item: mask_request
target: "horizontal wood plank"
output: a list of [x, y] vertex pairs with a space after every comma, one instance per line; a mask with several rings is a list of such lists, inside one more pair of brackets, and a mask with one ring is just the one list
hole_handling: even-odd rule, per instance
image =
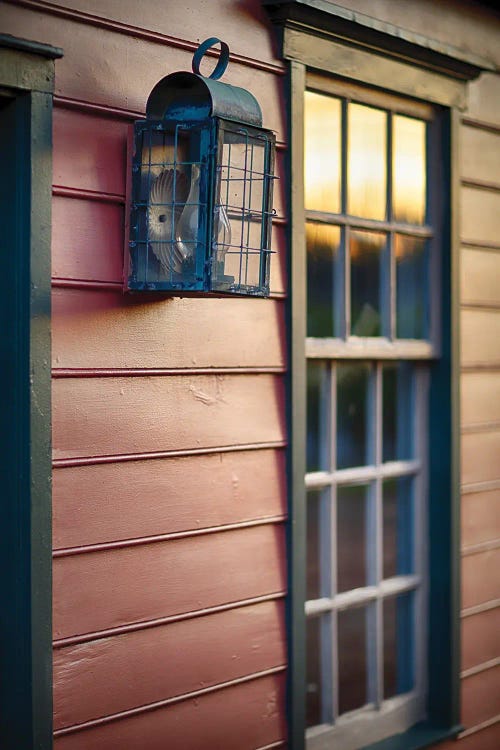
[[482, 728], [478, 731], [472, 733], [465, 736], [460, 737], [458, 741], [452, 740], [439, 745], [439, 750], [498, 750], [500, 742], [500, 721], [495, 724]]
[[462, 520], [461, 531], [462, 546], [467, 547], [500, 538], [500, 489], [475, 493], [464, 494], [461, 499], [461, 516]]
[[[53, 197], [52, 270], [53, 277], [57, 278], [90, 281], [105, 281], [123, 284], [124, 226], [124, 206], [71, 197], [57, 195]], [[285, 267], [286, 249], [285, 227], [281, 225], [274, 225], [272, 233], [272, 246], [270, 287], [273, 293], [283, 293], [286, 287], [286, 276]], [[154, 297], [149, 295], [150, 301]]]
[[472, 243], [476, 242], [493, 243], [498, 242], [500, 227], [500, 193], [462, 186], [460, 193], [461, 208], [460, 213], [460, 231], [462, 240]]
[[500, 305], [500, 252], [485, 251], [478, 248], [463, 248], [461, 256], [461, 304], [481, 304]]
[[55, 559], [53, 568], [54, 612], [53, 632], [56, 639], [117, 627], [130, 623], [159, 619], [226, 603], [283, 591], [286, 586], [285, 557], [283, 529], [274, 525], [256, 527], [201, 536], [194, 538], [152, 543], [134, 547], [96, 552]]
[[125, 194], [126, 169], [127, 123], [123, 120], [115, 120], [110, 117], [101, 117], [83, 112], [78, 112], [56, 106], [54, 110], [53, 129], [53, 148], [54, 152], [53, 173], [53, 183], [57, 185], [114, 194]]
[[500, 714], [500, 690], [498, 689], [500, 678], [500, 666], [498, 666], [471, 676], [462, 681], [462, 722], [466, 728], [477, 725]]
[[460, 173], [462, 178], [487, 182], [496, 183], [500, 181], [500, 134], [496, 134], [476, 128], [464, 126], [460, 132], [461, 141], [460, 156], [461, 154]]
[[500, 80], [498, 76], [493, 73], [483, 73], [478, 79], [469, 83], [468, 90], [468, 100], [467, 117], [475, 118], [481, 122], [489, 123], [498, 127], [500, 124]]
[[[56, 81], [56, 93], [65, 97], [143, 112], [149, 94], [154, 85], [164, 76], [174, 71], [190, 70], [193, 52], [163, 43], [138, 39], [131, 40], [130, 36], [117, 31], [97, 29], [93, 26], [64, 18], [58, 18], [25, 8], [6, 5], [2, 9], [2, 24], [4, 32], [23, 38], [42, 39], [46, 42], [71, 52], [58, 61]], [[285, 109], [281, 105], [282, 76], [233, 62], [224, 78], [227, 82], [250, 90], [258, 100], [265, 115], [263, 125], [277, 132], [278, 139], [282, 140], [285, 132]], [[198, 21], [195, 26], [202, 28]]]
[[264, 375], [213, 375], [122, 378], [84, 378], [56, 379], [53, 384], [53, 452], [55, 458], [85, 456], [129, 454], [271, 442], [285, 440], [284, 387], [280, 376]]
[[59, 649], [54, 652], [54, 715], [55, 729], [80, 723], [188, 693], [282, 665], [286, 663], [286, 644], [283, 602], [269, 601], [224, 612]]
[[500, 548], [496, 548], [462, 558], [462, 607], [465, 609], [500, 597], [500, 579], [495, 573], [500, 569]]
[[56, 469], [53, 474], [53, 547], [58, 549], [152, 536], [238, 523], [286, 514], [285, 459], [284, 450], [259, 450], [166, 459], [160, 459]]
[[465, 670], [492, 660], [500, 656], [500, 606], [490, 610], [462, 619], [462, 654], [461, 669]]
[[57, 737], [54, 746], [55, 750], [111, 750], [139, 748], [143, 750], [165, 750], [167, 737], [169, 748], [177, 750], [200, 750], [200, 737], [204, 747], [219, 750], [252, 750], [269, 745], [284, 738], [286, 734], [285, 709], [285, 680], [282, 674], [268, 676], [166, 707], [136, 715], [83, 731]]
[[462, 457], [461, 480], [464, 485], [500, 479], [500, 429], [489, 432], [463, 434], [462, 439]]
[[500, 311], [489, 311], [466, 309], [461, 311], [461, 361], [463, 366], [472, 367], [476, 365], [487, 365], [494, 366], [500, 364]]
[[142, 296], [138, 298], [120, 293], [59, 289], [54, 289], [52, 297], [53, 366], [59, 368], [175, 368], [284, 367], [286, 362], [284, 319], [284, 305], [282, 301], [253, 299], [164, 298], [156, 300]]
[[461, 419], [462, 427], [473, 427], [474, 425], [489, 424], [500, 421], [500, 378], [498, 372], [484, 371], [482, 372], [466, 372], [461, 375], [460, 385], [461, 389]]
[[[98, 17], [141, 29], [146, 29], [176, 37], [182, 40], [192, 39], [193, 29], [199, 26], [208, 29], [207, 35], [213, 33], [214, 17], [209, 5], [186, 5], [181, 13], [174, 13], [156, 3], [143, 3], [140, 8], [134, 0], [122, 0], [118, 3], [104, 3], [100, 0], [65, 0], [64, 6], [86, 14], [90, 13]], [[233, 0], [218, 0], [217, 11], [224, 20], [224, 39], [229, 45], [233, 53], [246, 55], [259, 61], [281, 66], [281, 60], [275, 57], [271, 35], [262, 33], [262, 22], [264, 15], [259, 0], [246, 0], [244, 7], [235, 6]], [[250, 13], [255, 22], [249, 24]], [[243, 25], [245, 29], [245, 34], [240, 33]]]

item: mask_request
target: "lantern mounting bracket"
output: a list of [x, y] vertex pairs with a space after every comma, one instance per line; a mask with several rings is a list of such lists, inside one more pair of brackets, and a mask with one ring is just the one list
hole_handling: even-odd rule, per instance
[[202, 76], [200, 69], [201, 62], [207, 51], [216, 45], [220, 43], [220, 49], [218, 61], [215, 68], [207, 78], [214, 80], [219, 80], [225, 72], [227, 68], [229, 60], [229, 45], [216, 37], [213, 37], [206, 40], [200, 44], [193, 55], [192, 66], [193, 74]]

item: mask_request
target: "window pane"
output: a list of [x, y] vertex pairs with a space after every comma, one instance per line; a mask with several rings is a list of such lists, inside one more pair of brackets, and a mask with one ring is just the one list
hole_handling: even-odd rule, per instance
[[413, 368], [410, 364], [403, 362], [399, 363], [388, 363], [383, 365], [383, 461], [405, 460], [413, 457], [413, 396], [412, 392]]
[[367, 486], [339, 486], [337, 492], [337, 591], [342, 592], [367, 585], [366, 554], [366, 546]]
[[366, 645], [366, 608], [362, 607], [338, 612], [338, 659], [339, 681], [339, 713], [343, 714], [363, 706], [367, 701], [367, 668]]
[[337, 365], [337, 468], [341, 469], [356, 466], [366, 465], [368, 451], [367, 441], [368, 399], [368, 390], [370, 367], [367, 363], [342, 363]]
[[306, 726], [312, 726], [320, 724], [322, 719], [322, 701], [323, 697], [322, 682], [322, 671], [324, 667], [322, 663], [321, 634], [321, 626], [323, 621], [328, 621], [330, 616], [328, 615], [323, 617], [308, 618], [306, 621], [306, 647], [307, 651], [306, 656], [307, 681], [306, 686]]
[[369, 218], [382, 220], [386, 218], [387, 173], [386, 164], [387, 114], [381, 110], [350, 102], [348, 106], [348, 195], [347, 208], [349, 214]]
[[315, 491], [307, 492], [307, 585], [306, 596], [307, 600], [316, 599], [321, 596], [321, 570], [320, 566], [321, 556], [321, 539], [320, 535], [321, 525], [321, 491]]
[[307, 364], [307, 471], [310, 472], [328, 468], [328, 443], [325, 438], [328, 433], [329, 407], [327, 395], [327, 364], [321, 361], [309, 360]]
[[383, 481], [383, 577], [388, 578], [398, 575], [409, 574], [413, 572], [413, 530], [412, 515], [413, 501], [412, 497], [413, 489], [413, 480], [409, 478], [398, 478]]
[[395, 221], [419, 224], [423, 224], [425, 220], [426, 188], [426, 124], [422, 121], [395, 114], [393, 122], [393, 217]]
[[386, 235], [378, 232], [352, 231], [350, 237], [351, 310], [351, 335], [366, 337], [381, 335], [381, 318], [382, 314], [381, 305], [381, 288], [383, 252], [386, 241]]
[[384, 599], [383, 608], [384, 634], [383, 638], [384, 644], [384, 698], [387, 699], [396, 695], [410, 691], [414, 685], [414, 660], [413, 593], [409, 593]]
[[407, 338], [422, 339], [428, 335], [428, 288], [429, 282], [428, 275], [427, 242], [423, 239], [399, 235], [394, 236], [394, 248], [396, 264], [396, 334], [398, 338]]
[[306, 226], [307, 256], [307, 291], [308, 295], [307, 310], [307, 335], [315, 337], [329, 337], [334, 336], [334, 278], [337, 271], [340, 237], [340, 227], [309, 223]]
[[305, 209], [340, 213], [340, 172], [341, 138], [341, 100], [308, 91], [305, 95], [305, 164]]

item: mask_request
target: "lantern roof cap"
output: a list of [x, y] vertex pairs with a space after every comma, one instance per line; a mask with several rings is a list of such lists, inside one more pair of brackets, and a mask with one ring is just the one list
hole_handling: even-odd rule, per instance
[[[211, 37], [200, 45], [193, 56], [193, 72], [181, 71], [170, 74], [160, 80], [153, 88], [148, 98], [146, 109], [146, 118], [154, 120], [199, 120], [214, 116], [241, 123], [258, 127], [262, 127], [262, 112], [259, 104], [253, 95], [245, 89], [222, 82], [218, 80], [225, 71], [229, 58], [229, 49], [226, 43]], [[201, 60], [208, 49], [219, 42], [221, 46], [220, 56], [215, 68], [209, 78], [200, 75], [199, 68]]]

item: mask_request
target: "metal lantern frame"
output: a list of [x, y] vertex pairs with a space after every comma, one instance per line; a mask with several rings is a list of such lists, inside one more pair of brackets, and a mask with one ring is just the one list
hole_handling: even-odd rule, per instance
[[[129, 182], [127, 216], [129, 223], [125, 256], [124, 289], [133, 292], [164, 292], [182, 295], [207, 293], [265, 297], [269, 295], [273, 188], [275, 155], [275, 134], [262, 127], [262, 115], [259, 104], [250, 92], [218, 81], [228, 65], [229, 47], [214, 37], [200, 45], [193, 58], [193, 73], [179, 72], [168, 75], [156, 84], [147, 100], [146, 119], [134, 122]], [[206, 51], [218, 43], [222, 49], [215, 69], [208, 79], [199, 73], [200, 63]]]

